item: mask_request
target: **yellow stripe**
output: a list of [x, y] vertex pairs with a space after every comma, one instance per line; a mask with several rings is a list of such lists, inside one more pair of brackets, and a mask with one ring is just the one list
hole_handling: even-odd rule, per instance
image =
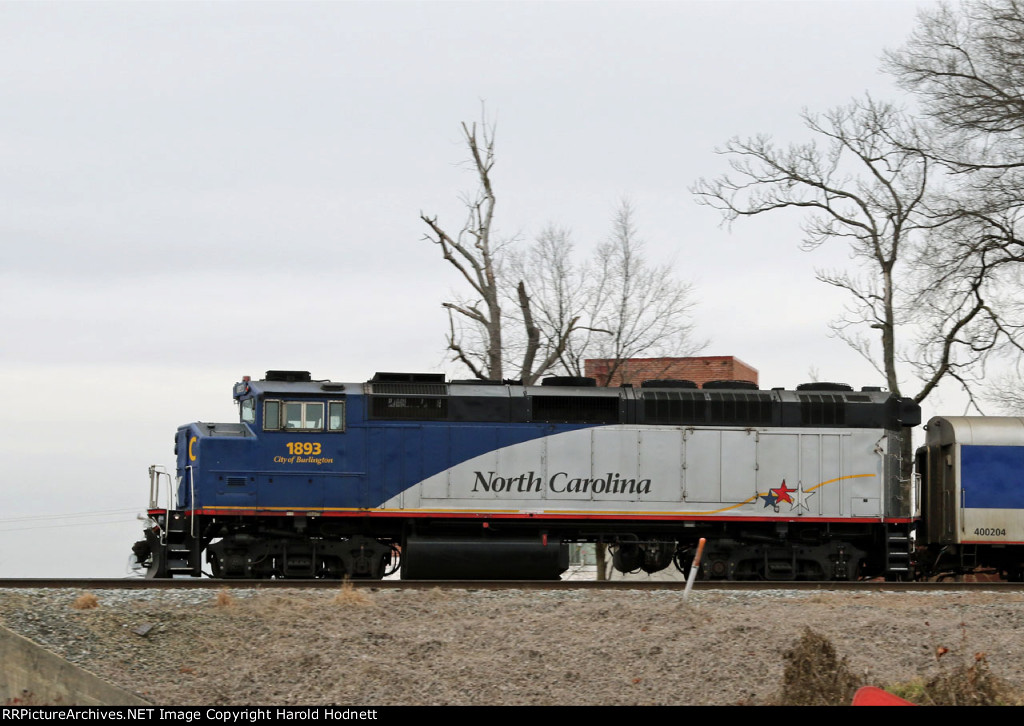
[[874, 477], [876, 474], [860, 474], [856, 475], [850, 475], [825, 481], [805, 491], [809, 492], [813, 491], [825, 485], [846, 479], [869, 477]]
[[[770, 492], [754, 494], [756, 495], [736, 504], [716, 510], [710, 510], [702, 512], [685, 512], [680, 514], [715, 514], [733, 510], [755, 501], [762, 496], [766, 496], [771, 492]], [[876, 474], [860, 474], [856, 475], [849, 475], [828, 480], [820, 483], [806, 490], [805, 493], [811, 492], [825, 485], [847, 479], [866, 477], [872, 477]]]

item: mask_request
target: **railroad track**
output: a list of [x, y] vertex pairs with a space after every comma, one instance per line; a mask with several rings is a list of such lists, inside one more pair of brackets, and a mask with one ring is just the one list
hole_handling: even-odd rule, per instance
[[[109, 579], [52, 579], [21, 578], [17, 579], [0, 579], [0, 589], [306, 589], [336, 589], [343, 586], [351, 586], [360, 589], [458, 589], [481, 590], [683, 590], [686, 584], [681, 581], [614, 580], [523, 581], [385, 580], [354, 580], [350, 581], [289, 579], [285, 580], [218, 580], [206, 578], [147, 579], [139, 578]], [[971, 581], [913, 582], [860, 581], [856, 582], [810, 582], [756, 581], [744, 582], [704, 581], [693, 584], [696, 592], [773, 590], [863, 592], [880, 591], [906, 592], [967, 591], [989, 591], [1024, 592], [1024, 583]]]

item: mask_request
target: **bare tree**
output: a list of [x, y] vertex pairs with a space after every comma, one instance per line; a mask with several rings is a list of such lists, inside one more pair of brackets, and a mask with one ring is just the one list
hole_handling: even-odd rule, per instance
[[886, 54], [885, 65], [902, 86], [916, 95], [949, 143], [943, 153], [945, 159], [964, 168], [1010, 168], [1024, 166], [1024, 70], [1024, 3], [1019, 0], [974, 0], [954, 7], [944, 3], [935, 9], [920, 12], [917, 28], [903, 48]]
[[[1024, 3], [1019, 0], [972, 0], [954, 7], [947, 4], [920, 13], [918, 27], [903, 48], [886, 54], [885, 65], [904, 88], [915, 94], [933, 123], [925, 153], [948, 167], [954, 174], [959, 188], [944, 201], [944, 216], [950, 222], [928, 248], [925, 259], [934, 274], [940, 294], [931, 296], [926, 302], [949, 304], [949, 299], [939, 299], [952, 288], [951, 299], [983, 298], [986, 312], [978, 317], [989, 328], [975, 347], [1000, 348], [1016, 357], [1021, 351], [1017, 321], [1024, 319], [1020, 306], [1020, 262], [1024, 261], [1024, 243], [1019, 232], [1024, 199]], [[997, 377], [986, 398], [1005, 410], [1014, 408], [1012, 386], [1021, 384], [1019, 356], [1015, 373]]]
[[1011, 416], [1024, 416], [1024, 377], [1019, 369], [999, 375], [991, 381], [984, 396], [985, 400], [1002, 413]]
[[574, 263], [574, 247], [569, 229], [548, 224], [527, 249], [516, 249], [514, 243], [497, 239], [494, 230], [495, 195], [491, 178], [495, 161], [493, 125], [461, 124], [478, 186], [474, 194], [463, 199], [469, 217], [459, 232], [453, 236], [434, 216], [419, 215], [430, 231], [425, 238], [440, 247], [442, 254], [468, 284], [472, 294], [443, 303], [449, 315], [448, 347], [454, 359], [467, 367], [476, 378], [500, 380], [512, 371], [527, 386], [554, 368], [582, 376], [585, 357], [603, 357], [621, 361], [643, 353], [689, 355], [704, 346], [692, 340], [694, 302], [691, 287], [675, 279], [669, 266], [652, 266], [646, 260], [643, 243], [637, 238], [631, 205], [625, 201], [615, 215], [612, 237], [598, 248], [593, 261], [583, 264]]
[[[804, 249], [811, 250], [834, 238], [847, 241], [860, 268], [859, 272], [818, 270], [818, 279], [848, 292], [853, 299], [844, 316], [833, 324], [834, 332], [877, 367], [892, 392], [900, 391], [895, 337], [900, 307], [896, 283], [897, 263], [907, 266], [913, 250], [907, 249], [913, 234], [932, 225], [923, 206], [931, 161], [926, 157], [893, 144], [889, 132], [902, 120], [893, 108], [870, 100], [821, 115], [804, 114], [805, 126], [824, 141], [823, 148], [815, 142], [780, 149], [764, 135], [743, 141], [734, 138], [719, 153], [728, 156], [734, 173], [713, 180], [701, 179], [693, 188], [699, 202], [720, 210], [728, 222], [786, 208], [806, 210]], [[863, 329], [878, 330], [883, 354], [876, 360]]]
[[610, 237], [597, 247], [592, 259], [583, 264], [573, 263], [574, 246], [569, 229], [548, 225], [525, 255], [514, 255], [510, 267], [515, 276], [526, 281], [538, 324], [544, 330], [564, 329], [567, 320], [578, 321], [562, 349], [557, 367], [571, 376], [584, 376], [586, 358], [600, 358], [612, 361], [611, 368], [599, 383], [606, 386], [627, 359], [641, 355], [694, 355], [706, 344], [694, 339], [692, 314], [696, 304], [691, 285], [677, 280], [669, 265], [653, 266], [647, 260], [643, 242], [637, 236], [632, 205], [624, 200], [616, 212]]
[[[991, 303], [999, 288], [993, 262], [978, 252], [987, 226], [980, 218], [953, 212], [943, 191], [944, 173], [923, 150], [927, 145], [914, 124], [893, 106], [868, 99], [820, 115], [804, 114], [805, 126], [821, 141], [779, 148], [767, 137], [731, 141], [719, 152], [729, 157], [734, 174], [697, 182], [694, 188], [700, 202], [720, 210], [727, 221], [789, 208], [806, 212], [804, 249], [813, 249], [834, 239], [847, 243], [858, 266], [853, 270], [818, 270], [818, 279], [848, 292], [850, 302], [843, 316], [832, 324], [835, 333], [875, 366], [894, 395], [902, 395], [902, 371], [912, 370], [919, 382], [911, 397], [920, 403], [948, 376], [967, 386], [981, 374], [990, 355], [1012, 341], [1013, 332]], [[903, 454], [904, 476], [910, 476], [910, 438], [905, 439]], [[962, 240], [959, 250], [952, 242]]]
[[[1022, 260], [1024, 250], [1019, 233], [1019, 219], [1024, 203], [1024, 0], [971, 0], [954, 7], [947, 4], [920, 13], [918, 27], [903, 48], [886, 54], [885, 65], [903, 87], [915, 95], [932, 121], [925, 153], [946, 165], [957, 176], [958, 190], [947, 202], [946, 216], [964, 219], [967, 225], [979, 231], [966, 236], [977, 240], [986, 266], [1003, 265]], [[957, 245], [957, 255], [962, 257], [965, 247]]]
[[[570, 229], [549, 223], [526, 250], [511, 252], [505, 268], [509, 277], [521, 281], [514, 289], [506, 292], [509, 301], [515, 304], [513, 314], [520, 314], [523, 308], [517, 304], [524, 293], [530, 301], [530, 309], [533, 313], [533, 325], [540, 334], [539, 356], [550, 365], [543, 370], [537, 369], [537, 376], [525, 382], [532, 383], [541, 374], [553, 368], [559, 368], [567, 356], [572, 356], [595, 332], [589, 325], [591, 301], [589, 279], [589, 268], [574, 261], [575, 248]], [[507, 354], [514, 358], [522, 354], [530, 342], [521, 336], [514, 336], [506, 342]], [[560, 331], [570, 331], [569, 335], [559, 335]]]
[[[506, 349], [502, 297], [508, 283], [501, 274], [503, 245], [494, 235], [494, 213], [496, 202], [491, 176], [495, 161], [494, 145], [495, 127], [485, 122], [478, 129], [477, 124], [462, 124], [463, 135], [470, 154], [469, 162], [479, 180], [476, 194], [463, 198], [469, 216], [460, 231], [453, 236], [444, 229], [436, 216], [419, 215], [430, 230], [426, 238], [441, 248], [443, 256], [460, 274], [473, 291], [473, 296], [443, 303], [449, 314], [448, 347], [454, 359], [466, 366], [476, 378], [498, 380], [504, 378]], [[531, 384], [557, 361], [577, 323], [576, 319], [563, 320], [557, 329], [542, 330], [535, 320], [532, 304], [524, 282], [519, 280], [512, 283], [518, 320], [522, 327], [522, 338], [517, 375], [525, 384]]]
[[634, 209], [629, 201], [623, 200], [615, 213], [609, 238], [597, 248], [588, 293], [591, 309], [589, 333], [576, 347], [568, 346], [563, 356], [563, 365], [575, 375], [581, 375], [584, 357], [610, 360], [611, 364], [599, 384], [608, 385], [627, 360], [639, 356], [689, 356], [697, 353], [707, 344], [694, 338], [693, 312], [695, 305], [692, 286], [677, 279], [669, 265], [650, 265], [645, 254], [645, 244], [637, 234]]

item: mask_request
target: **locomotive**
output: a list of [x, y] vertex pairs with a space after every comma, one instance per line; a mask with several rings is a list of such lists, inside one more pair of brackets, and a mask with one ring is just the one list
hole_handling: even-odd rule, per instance
[[[707, 541], [699, 573], [705, 579], [815, 580], [917, 577], [923, 560], [929, 572], [993, 563], [1007, 576], [1020, 577], [1019, 545], [1024, 523], [979, 515], [1011, 481], [1020, 448], [1006, 442], [998, 467], [1007, 483], [968, 498], [969, 508], [955, 508], [960, 473], [980, 466], [961, 419], [944, 419], [929, 426], [929, 441], [918, 454], [918, 465], [942, 483], [918, 496], [920, 481], [901, 478], [900, 442], [921, 419], [918, 404], [871, 387], [856, 391], [844, 384], [805, 384], [794, 390], [762, 390], [747, 381], [646, 381], [638, 387], [598, 388], [592, 379], [551, 377], [532, 387], [512, 381], [447, 381], [443, 374], [379, 373], [363, 384], [316, 380], [306, 371], [269, 371], [261, 381], [245, 377], [232, 389], [240, 420], [232, 423], [195, 422], [179, 427], [175, 436], [176, 472], [150, 467], [150, 499], [145, 537], [132, 548], [148, 577], [201, 576], [224, 578], [382, 578], [397, 570], [407, 579], [557, 579], [567, 568], [570, 543], [606, 544], [617, 571], [688, 570], [701, 537]], [[1021, 425], [999, 441], [1024, 436]], [[964, 526], [982, 534], [966, 539]], [[921, 503], [930, 519], [922, 528]]]

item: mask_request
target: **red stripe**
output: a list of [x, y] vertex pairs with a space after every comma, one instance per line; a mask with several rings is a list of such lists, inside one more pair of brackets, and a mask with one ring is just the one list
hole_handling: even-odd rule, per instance
[[[506, 519], [536, 520], [659, 521], [683, 522], [687, 521], [774, 522], [859, 523], [914, 523], [914, 518], [826, 517], [752, 517], [704, 515], [673, 515], [669, 513], [658, 515], [545, 513], [541, 514], [465, 512], [410, 512], [404, 511], [384, 512], [372, 511], [336, 512], [313, 510], [291, 510], [287, 512], [262, 510], [229, 510], [207, 508], [194, 511], [195, 515], [215, 516], [276, 516], [285, 517], [304, 516], [358, 518]], [[189, 510], [186, 515], [194, 514]]]
[[1019, 545], [1024, 544], [1022, 541], [1000, 540], [961, 540], [960, 544], [983, 545]]

